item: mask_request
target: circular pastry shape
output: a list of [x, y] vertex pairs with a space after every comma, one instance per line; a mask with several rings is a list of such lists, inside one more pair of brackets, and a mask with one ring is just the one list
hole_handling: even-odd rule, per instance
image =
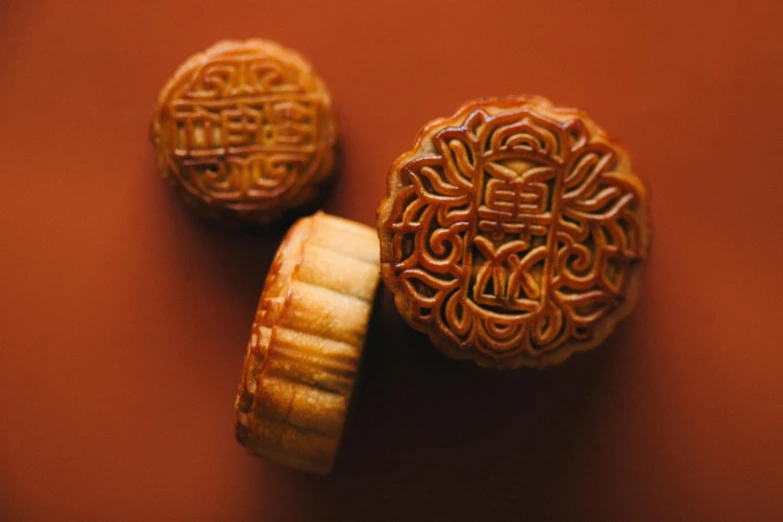
[[478, 100], [461, 107], [453, 117], [430, 122], [420, 133], [413, 149], [400, 157], [390, 169], [387, 194], [378, 211], [382, 277], [395, 295], [395, 304], [409, 325], [428, 334], [434, 345], [448, 355], [493, 367], [545, 366], [561, 362], [577, 351], [593, 348], [610, 334], [616, 322], [629, 313], [637, 297], [641, 269], [648, 251], [647, 194], [642, 182], [632, 172], [628, 154], [585, 114], [575, 109], [554, 107], [548, 100], [536, 96]]
[[329, 473], [340, 438], [358, 367], [379, 276], [378, 238], [372, 228], [319, 212], [294, 224], [281, 244], [268, 274], [252, 329], [235, 405], [237, 412], [237, 438], [253, 454], [267, 457], [288, 466], [316, 473]]
[[188, 59], [162, 89], [151, 125], [151, 139], [157, 150], [159, 169], [189, 203], [202, 213], [220, 220], [242, 220], [260, 223], [272, 221], [288, 210], [314, 202], [333, 169], [336, 132], [331, 99], [326, 87], [307, 61], [295, 52], [270, 41], [252, 39], [244, 41], [223, 41]]

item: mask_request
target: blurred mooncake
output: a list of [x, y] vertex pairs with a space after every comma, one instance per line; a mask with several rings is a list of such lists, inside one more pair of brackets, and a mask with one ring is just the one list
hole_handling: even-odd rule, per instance
[[330, 95], [324, 83], [305, 59], [295, 52], [270, 41], [253, 39], [244, 41], [222, 41], [185, 61], [161, 91], [151, 126], [151, 139], [157, 151], [159, 169], [186, 201], [202, 214], [223, 221], [246, 221], [263, 224], [274, 220], [291, 210], [313, 203], [319, 196], [334, 167], [336, 131]]

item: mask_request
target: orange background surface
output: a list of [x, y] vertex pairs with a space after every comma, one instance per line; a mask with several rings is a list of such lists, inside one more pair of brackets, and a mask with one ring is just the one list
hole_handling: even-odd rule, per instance
[[[329, 520], [783, 520], [783, 322], [780, 318], [783, 248], [783, 3], [776, 1], [644, 2], [421, 2], [413, 0], [353, 2], [189, 1], [174, 2], [6, 1], [0, 9], [0, 131], [2, 203], [0, 207], [0, 520], [253, 520], [276, 521]], [[627, 145], [651, 192], [654, 240], [639, 307], [601, 348], [546, 371], [491, 372], [445, 359], [402, 322], [385, 291], [372, 321], [361, 384], [336, 468], [329, 478], [304, 475], [247, 456], [234, 439], [233, 400], [247, 337], [263, 279], [282, 232], [231, 232], [194, 218], [159, 178], [146, 132], [159, 88], [185, 58], [222, 38], [255, 36], [276, 40], [307, 55], [329, 85], [337, 107], [344, 157], [339, 183], [325, 210], [371, 225], [391, 161], [410, 147], [420, 126], [476, 96], [534, 92], [585, 110]]]

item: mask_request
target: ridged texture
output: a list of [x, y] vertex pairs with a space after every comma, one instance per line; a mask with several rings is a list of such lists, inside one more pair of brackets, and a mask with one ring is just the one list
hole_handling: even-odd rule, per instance
[[375, 231], [369, 227], [319, 212], [296, 222], [280, 246], [267, 278], [253, 326], [235, 405], [237, 412], [237, 438], [251, 453], [269, 458], [287, 466], [316, 473], [328, 473], [331, 469], [340, 438], [359, 363], [373, 301], [379, 278], [379, 246]]

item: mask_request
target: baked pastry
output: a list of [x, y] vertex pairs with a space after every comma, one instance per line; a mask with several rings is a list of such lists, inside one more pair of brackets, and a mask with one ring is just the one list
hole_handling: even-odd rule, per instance
[[542, 97], [519, 97], [482, 99], [463, 106], [453, 117], [431, 121], [420, 133], [412, 150], [398, 158], [389, 172], [387, 194], [378, 211], [382, 277], [394, 293], [397, 308], [411, 326], [429, 335], [434, 345], [448, 355], [492, 367], [545, 366], [561, 362], [575, 352], [592, 348], [609, 336], [616, 322], [628, 314], [636, 301], [649, 239], [646, 187], [633, 173], [628, 154], [584, 113], [575, 109], [556, 107]]
[[281, 244], [268, 274], [252, 329], [235, 405], [237, 412], [237, 438], [251, 453], [266, 457], [288, 466], [316, 473], [330, 472], [341, 434], [356, 375], [374, 296], [379, 279], [378, 239], [373, 228], [319, 212], [295, 223]]
[[270, 41], [253, 39], [244, 41], [223, 41], [188, 59], [162, 89], [151, 125], [151, 139], [157, 150], [159, 169], [185, 199], [203, 214], [222, 220], [244, 220], [259, 223], [271, 222], [287, 211], [313, 202], [320, 194], [333, 169], [336, 132], [331, 99], [327, 88], [308, 62], [295, 52]]

